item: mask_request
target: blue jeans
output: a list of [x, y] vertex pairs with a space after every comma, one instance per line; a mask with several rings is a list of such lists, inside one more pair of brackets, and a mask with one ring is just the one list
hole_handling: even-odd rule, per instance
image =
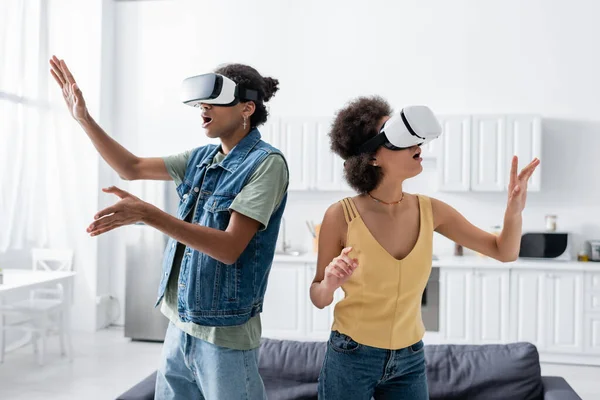
[[424, 343], [420, 341], [408, 347], [397, 350], [389, 350], [371, 347], [357, 343], [348, 336], [335, 331], [331, 333], [323, 366], [319, 378], [318, 392], [320, 400], [369, 400], [373, 398], [377, 400], [429, 400], [424, 352]]
[[204, 400], [238, 399], [259, 400], [267, 399], [263, 382], [258, 370], [258, 349], [244, 351], [220, 347], [189, 335], [179, 329], [173, 324], [169, 323], [163, 347], [161, 360], [157, 375], [155, 399], [159, 400], [182, 399], [191, 400], [195, 399]]

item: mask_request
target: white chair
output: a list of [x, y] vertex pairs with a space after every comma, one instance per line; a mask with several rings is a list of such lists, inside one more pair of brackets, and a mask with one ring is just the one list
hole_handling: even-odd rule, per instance
[[[46, 340], [49, 333], [56, 332], [60, 339], [61, 355], [66, 355], [72, 360], [72, 348], [70, 332], [70, 327], [65, 325], [64, 306], [65, 291], [61, 283], [53, 287], [32, 289], [29, 299], [13, 303], [0, 307], [0, 312], [2, 316], [2, 337], [0, 341], [0, 364], [3, 360], [6, 349], [5, 337], [8, 330], [18, 330], [30, 332], [33, 346], [39, 364], [43, 366], [46, 347]], [[71, 271], [73, 264], [73, 251], [56, 249], [32, 249], [33, 270], [52, 271]], [[7, 325], [5, 320], [8, 315], [28, 317], [23, 321]]]

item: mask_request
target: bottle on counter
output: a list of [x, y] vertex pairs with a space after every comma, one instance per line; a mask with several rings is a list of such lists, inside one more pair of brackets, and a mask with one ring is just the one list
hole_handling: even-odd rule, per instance
[[492, 227], [490, 232], [495, 235], [498, 236], [500, 235], [502, 230], [502, 226], [498, 225], [496, 225]]
[[463, 256], [464, 252], [463, 250], [463, 246], [457, 243], [455, 243], [454, 246], [454, 255], [457, 256]]
[[546, 215], [545, 219], [546, 225], [546, 230], [549, 232], [555, 232], [557, 229], [557, 216], [555, 215]]

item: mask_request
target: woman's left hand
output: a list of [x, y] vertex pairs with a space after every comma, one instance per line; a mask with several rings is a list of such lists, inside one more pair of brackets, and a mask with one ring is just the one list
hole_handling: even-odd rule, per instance
[[538, 165], [540, 164], [540, 159], [534, 158], [517, 176], [518, 160], [517, 156], [513, 156], [510, 174], [510, 180], [508, 188], [508, 193], [509, 193], [506, 213], [510, 215], [517, 215], [521, 213], [525, 207], [526, 201], [528, 181]]
[[96, 236], [122, 226], [136, 223], [142, 221], [151, 205], [125, 191], [113, 186], [113, 187], [102, 189], [105, 193], [112, 193], [118, 196], [120, 199], [117, 203], [97, 213], [94, 217], [94, 222], [87, 228], [87, 232], [92, 236]]

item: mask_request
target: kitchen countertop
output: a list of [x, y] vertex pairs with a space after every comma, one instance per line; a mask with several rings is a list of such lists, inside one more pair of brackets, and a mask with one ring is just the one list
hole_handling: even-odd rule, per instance
[[[539, 269], [548, 270], [600, 272], [600, 262], [590, 262], [566, 261], [550, 259], [529, 259], [521, 258], [513, 262], [503, 263], [488, 257], [484, 257], [476, 255], [466, 255], [461, 257], [455, 256], [442, 256], [432, 261], [432, 267], [467, 268], [500, 269], [504, 268], [509, 269]], [[317, 261], [317, 254], [306, 252], [297, 256], [291, 255], [276, 254], [273, 262], [282, 263], [299, 263], [315, 264]]]
[[433, 266], [459, 268], [481, 268], [500, 269], [504, 268], [517, 269], [536, 269], [551, 270], [574, 271], [587, 271], [600, 272], [600, 263], [596, 262], [579, 262], [575, 260], [570, 261], [549, 259], [534, 259], [520, 258], [512, 262], [503, 263], [491, 258], [474, 255], [460, 257], [454, 256], [443, 256], [438, 260], [433, 262]]

